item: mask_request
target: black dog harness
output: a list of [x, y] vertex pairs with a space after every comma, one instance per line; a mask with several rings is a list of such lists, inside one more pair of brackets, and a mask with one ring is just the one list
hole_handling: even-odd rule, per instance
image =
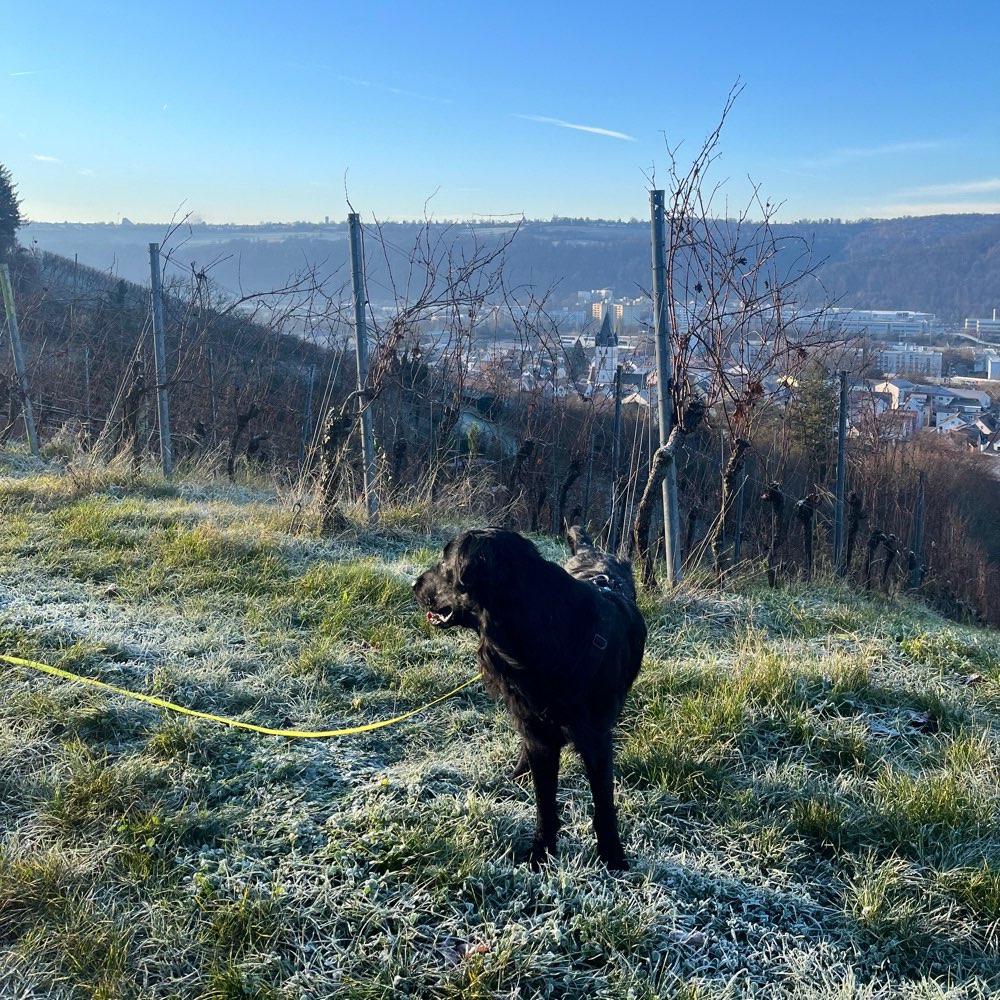
[[[586, 582], [591, 583], [604, 593], [615, 593], [611, 580], [608, 574], [602, 573], [598, 573], [593, 575], [579, 578]], [[602, 651], [606, 650], [608, 645], [608, 640], [599, 633], [595, 633], [593, 640], [593, 645], [597, 650]]]
[[580, 577], [581, 580], [594, 584], [599, 589], [608, 592], [614, 592], [609, 575], [604, 573], [598, 573], [591, 576]]

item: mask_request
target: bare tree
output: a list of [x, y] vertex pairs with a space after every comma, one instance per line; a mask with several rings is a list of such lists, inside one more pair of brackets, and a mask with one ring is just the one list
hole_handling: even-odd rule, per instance
[[744, 453], [753, 446], [755, 428], [769, 405], [783, 399], [790, 381], [815, 349], [831, 338], [821, 323], [825, 301], [811, 245], [800, 237], [779, 236], [774, 224], [779, 205], [765, 198], [755, 184], [746, 206], [733, 216], [724, 197], [724, 182], [712, 182], [709, 176], [718, 156], [723, 127], [743, 87], [738, 82], [729, 94], [719, 120], [689, 164], [680, 162], [680, 147], [668, 145], [667, 244], [667, 293], [673, 384], [659, 389], [670, 393], [674, 424], [684, 424], [684, 414], [694, 399], [707, 406], [709, 423], [722, 428], [730, 452], [720, 505], [711, 544], [720, 576], [726, 569], [730, 521], [740, 492]]
[[[428, 218], [407, 247], [394, 243], [389, 227], [376, 221], [362, 228], [366, 263], [377, 259], [379, 279], [366, 278], [367, 325], [370, 354], [367, 380], [360, 393], [365, 408], [371, 408], [379, 458], [381, 486], [399, 494], [406, 468], [423, 469], [433, 490], [440, 476], [447, 472], [462, 411], [465, 389], [471, 375], [474, 344], [496, 301], [501, 298], [504, 254], [519, 227], [515, 226], [497, 242], [481, 243], [473, 228], [434, 225]], [[342, 491], [354, 458], [346, 443], [353, 427], [344, 421], [344, 400], [329, 399], [322, 446], [323, 460], [322, 484], [324, 508], [331, 509]]]

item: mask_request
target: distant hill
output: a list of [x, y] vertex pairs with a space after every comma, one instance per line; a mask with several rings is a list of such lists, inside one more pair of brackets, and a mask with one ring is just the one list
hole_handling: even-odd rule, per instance
[[[453, 326], [454, 352], [440, 364], [407, 346], [405, 322], [394, 325], [396, 316], [380, 318], [381, 345], [373, 356], [373, 428], [381, 481], [389, 497], [422, 496], [450, 477], [476, 476], [473, 494], [521, 528], [558, 531], [566, 514], [578, 508], [599, 525], [621, 515], [610, 506], [614, 454], [610, 408], [505, 382], [503, 365], [483, 368], [490, 380], [467, 383], [453, 376], [452, 358], [462, 361], [465, 341]], [[318, 314], [314, 341], [288, 335], [270, 303], [249, 303], [247, 308], [216, 308], [196, 277], [163, 297], [173, 455], [236, 479], [243, 469], [268, 471], [284, 482], [314, 467], [308, 446], [328, 415], [353, 398], [353, 354], [337, 336], [337, 312]], [[42, 251], [15, 255], [14, 284], [38, 437], [48, 454], [71, 455], [91, 450], [142, 467], [158, 450], [157, 374], [151, 358], [149, 288]], [[849, 487], [863, 497], [873, 537], [910, 538], [918, 470], [922, 470], [929, 596], [945, 608], [973, 610], [995, 624], [1000, 621], [995, 471], [985, 457], [952, 447], [942, 435], [931, 435], [898, 452], [858, 439], [848, 453]], [[645, 241], [641, 224], [527, 225], [510, 251], [512, 278], [587, 255], [622, 277], [631, 258], [637, 272]], [[826, 497], [831, 478], [805, 450], [807, 443], [791, 421], [758, 420], [747, 496], [758, 499], [771, 481], [780, 481], [785, 497], [802, 497], [817, 483]], [[720, 488], [719, 422], [688, 437], [682, 484], [688, 551], [697, 552], [704, 540]], [[10, 365], [0, 368], [0, 444], [22, 437], [20, 397]], [[632, 440], [629, 468], [637, 488], [645, 478], [646, 414], [635, 408], [624, 416], [623, 441]], [[748, 504], [741, 551], [764, 553], [770, 544], [770, 514], [753, 502]], [[325, 424], [330, 455], [337, 455], [352, 427], [350, 418]], [[385, 294], [379, 254], [369, 240], [369, 291]], [[350, 447], [337, 465], [348, 484], [359, 477], [358, 450]], [[386, 249], [405, 255], [406, 227], [383, 231]], [[312, 235], [261, 241], [266, 247], [303, 250]], [[791, 532], [781, 560], [792, 565], [798, 532]], [[504, 229], [476, 227], [482, 241], [503, 239]], [[479, 428], [486, 425], [511, 447], [493, 447]], [[460, 270], [463, 250], [449, 244], [452, 264]], [[594, 286], [587, 271], [584, 280], [564, 287]], [[332, 259], [337, 240], [323, 244]], [[410, 292], [421, 294], [419, 277]]]
[[866, 308], [906, 308], [934, 313], [944, 322], [961, 323], [965, 318], [989, 316], [1000, 303], [1000, 215], [953, 215], [883, 221], [875, 220], [847, 224], [833, 223], [815, 224], [815, 245], [819, 256], [829, 259], [821, 273], [832, 297], [844, 305]]
[[[89, 448], [97, 441], [105, 453], [119, 452], [133, 438], [140, 453], [154, 436], [155, 375], [150, 338], [148, 277], [145, 286], [48, 252], [38, 252], [33, 258], [17, 257], [12, 275], [39, 439], [45, 444], [68, 435], [77, 437]], [[163, 307], [174, 454], [180, 458], [219, 452], [233, 460], [242, 454], [280, 466], [296, 463], [306, 431], [322, 416], [321, 389], [314, 400], [309, 389], [318, 371], [335, 398], [342, 399], [349, 391], [338, 382], [337, 352], [284, 333], [251, 307], [222, 311], [166, 292]], [[14, 391], [10, 367], [0, 369], [0, 446], [13, 433], [19, 435], [20, 398]], [[305, 402], [312, 399], [312, 410], [307, 416]]]
[[[810, 245], [830, 300], [840, 305], [864, 308], [897, 308], [935, 313], [944, 323], [959, 324], [968, 316], [989, 316], [1000, 303], [1000, 215], [949, 215], [932, 217], [846, 222], [831, 220], [796, 222], [775, 227], [778, 237], [800, 237]], [[105, 225], [34, 223], [22, 230], [22, 242], [29, 248], [54, 252], [127, 280], [148, 282], [148, 242], [161, 242], [170, 250], [174, 277], [190, 276], [193, 270], [203, 270], [228, 290], [259, 291], [277, 287], [306, 267], [315, 268], [335, 284], [348, 282], [346, 225], [342, 223], [272, 225], [251, 227], [195, 225]], [[650, 284], [649, 225], [644, 221], [561, 220], [524, 222], [505, 256], [509, 283], [556, 290], [556, 299], [582, 289], [611, 288], [619, 295], [641, 294]], [[514, 229], [512, 224], [434, 224], [431, 235], [467, 245], [502, 241]], [[389, 223], [380, 227], [390, 258], [403, 262], [420, 230], [418, 223]], [[369, 290], [373, 300], [388, 294], [382, 251], [368, 254]]]

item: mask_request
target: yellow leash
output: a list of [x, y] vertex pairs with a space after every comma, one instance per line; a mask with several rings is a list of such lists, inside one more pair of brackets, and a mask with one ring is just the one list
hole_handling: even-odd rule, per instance
[[330, 730], [315, 731], [271, 728], [252, 724], [213, 714], [192, 709], [149, 695], [134, 692], [106, 682], [86, 677], [48, 664], [0, 653], [0, 659], [14, 665], [30, 668], [53, 676], [99, 688], [175, 712], [267, 735], [294, 738], [326, 738], [361, 733], [396, 724], [444, 701], [478, 680], [478, 674], [439, 697], [417, 708], [395, 717], [361, 725]]

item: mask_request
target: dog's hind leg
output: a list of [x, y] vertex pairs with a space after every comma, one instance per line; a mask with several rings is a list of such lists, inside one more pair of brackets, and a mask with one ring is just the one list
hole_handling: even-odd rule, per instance
[[587, 772], [593, 799], [593, 825], [596, 836], [599, 856], [611, 871], [627, 871], [629, 866], [619, 837], [616, 811], [613, 796], [613, 770], [612, 743], [610, 733], [587, 732], [574, 739], [574, 745], [581, 756]]
[[522, 740], [519, 746], [519, 756], [509, 776], [512, 781], [530, 773], [530, 763], [526, 743]]
[[557, 796], [558, 773], [560, 762], [560, 747], [526, 741], [524, 745], [527, 754], [534, 787], [536, 807], [536, 822], [533, 842], [529, 859], [532, 867], [537, 868], [556, 847], [558, 827]]

